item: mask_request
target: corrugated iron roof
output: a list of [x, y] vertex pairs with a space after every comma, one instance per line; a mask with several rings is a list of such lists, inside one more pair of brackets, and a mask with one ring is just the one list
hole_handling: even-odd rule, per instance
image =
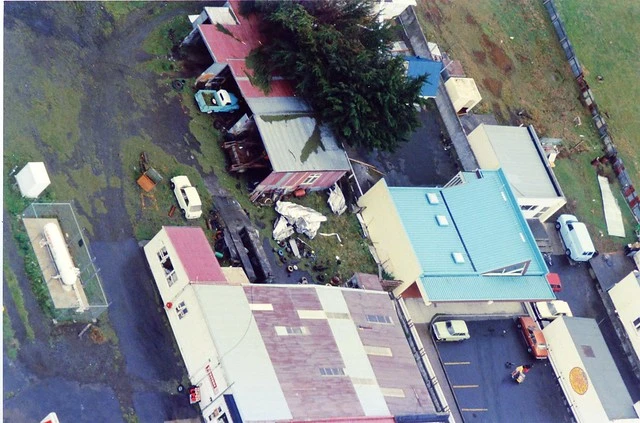
[[198, 28], [213, 59], [217, 62], [228, 64], [245, 98], [264, 97], [288, 97], [296, 95], [293, 87], [289, 81], [275, 78], [271, 81], [269, 93], [265, 93], [262, 89], [252, 84], [250, 79], [254, 74], [252, 69], [248, 68], [246, 60], [251, 51], [262, 44], [262, 35], [259, 29], [260, 22], [258, 17], [253, 14], [248, 16], [236, 15], [239, 25], [225, 25], [201, 24]]
[[427, 275], [420, 278], [427, 293], [430, 301], [500, 301], [515, 300], [519, 301], [528, 300], [552, 300], [556, 298], [544, 276], [484, 276], [480, 275], [452, 276], [433, 276]]
[[472, 172], [464, 173], [465, 183], [443, 189], [443, 194], [456, 226], [461, 235], [466, 249], [478, 273], [484, 273], [505, 266], [531, 261], [526, 274], [533, 275], [547, 274], [548, 270], [531, 232], [520, 210], [518, 203], [502, 170], [493, 171], [480, 171], [482, 177], [478, 178], [477, 174]]
[[314, 171], [349, 170], [349, 163], [345, 152], [338, 144], [332, 132], [326, 125], [321, 125], [312, 115], [288, 114], [281, 115], [265, 115], [255, 116], [255, 121], [270, 160], [273, 170], [277, 172], [298, 171]]
[[[228, 383], [233, 386], [233, 395], [244, 419], [270, 421], [288, 419], [299, 420], [342, 419], [378, 416], [435, 414], [435, 409], [387, 293], [311, 285], [252, 285], [241, 286], [195, 286], [196, 291], [217, 350], [223, 356], [220, 360]], [[378, 356], [367, 353], [367, 347], [389, 348], [391, 354]], [[403, 391], [403, 396], [384, 396], [383, 389], [396, 389]], [[325, 376], [320, 369], [343, 369], [343, 374]], [[367, 316], [387, 316], [391, 322], [372, 322]]]
[[206, 283], [220, 283], [227, 284], [226, 279], [202, 228], [196, 227], [183, 227], [165, 226], [164, 229], [172, 245], [176, 251], [179, 259], [187, 274], [191, 282]]
[[553, 180], [547, 171], [549, 165], [546, 158], [535, 144], [537, 141], [533, 138], [529, 128], [482, 124], [477, 130], [484, 131], [493, 151], [517, 196], [534, 198], [559, 196]]
[[[430, 274], [477, 274], [466, 251], [461, 237], [456, 228], [440, 188], [406, 187], [389, 187], [389, 191], [392, 197], [401, 220], [424, 272]], [[466, 262], [458, 264], [454, 263], [452, 256], [456, 251], [463, 254]], [[439, 226], [436, 219], [438, 215], [447, 217], [449, 226]], [[430, 204], [427, 198], [427, 194], [435, 194], [439, 204]]]
[[[445, 188], [388, 187], [394, 203], [423, 271], [423, 282], [430, 300], [449, 301], [457, 300], [548, 299], [555, 298], [546, 280], [547, 267], [502, 170], [462, 173], [463, 183]], [[526, 262], [528, 266], [524, 276], [482, 276], [482, 274]], [[519, 279], [520, 283], [508, 283]]]
[[425, 97], [436, 97], [440, 80], [440, 73], [442, 69], [442, 62], [433, 61], [418, 57], [412, 56], [407, 56], [404, 58], [408, 64], [408, 69], [407, 74], [409, 77], [416, 78], [424, 75], [428, 75], [426, 80], [423, 84], [421, 91], [421, 95]]

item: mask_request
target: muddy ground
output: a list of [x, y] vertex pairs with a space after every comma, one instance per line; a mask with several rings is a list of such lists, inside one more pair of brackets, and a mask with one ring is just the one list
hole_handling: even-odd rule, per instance
[[[86, 2], [4, 3], [4, 81], [5, 121], [22, 120], [42, 95], [37, 80], [47, 75], [71, 85], [80, 99], [77, 141], [65, 155], [55, 149], [56, 145], [66, 146], [65, 141], [52, 142], [37, 114], [21, 128], [34, 145], [19, 145], [19, 137], [5, 137], [5, 151], [35, 150], [43, 152], [50, 175], [64, 175], [89, 163], [93, 175], [99, 175], [110, 183], [90, 195], [106, 206], [106, 213], [97, 212], [95, 203], [74, 202], [75, 210], [92, 225], [91, 247], [109, 302], [109, 322], [119, 342], [96, 343], [89, 336], [77, 337], [85, 324], [54, 325], [40, 310], [32, 293], [11, 233], [10, 216], [4, 212], [4, 235], [5, 257], [18, 279], [36, 338], [33, 342], [28, 341], [15, 305], [4, 285], [5, 306], [21, 345], [17, 360], [3, 356], [4, 380], [4, 422], [38, 421], [50, 411], [56, 411], [63, 422], [104, 422], [133, 421], [152, 422], [197, 416], [198, 412], [176, 388], [187, 376], [126, 211], [121, 181], [128, 174], [121, 164], [122, 143], [133, 137], [147, 137], [181, 162], [202, 170], [190, 152], [198, 145], [189, 131], [189, 120], [176, 96], [167, 104], [144, 105], [137, 97], [141, 95], [150, 100], [164, 99], [171, 86], [157, 83], [158, 75], [147, 71], [140, 65], [151, 58], [142, 50], [142, 43], [154, 28], [176, 16], [199, 13], [203, 3], [147, 3], [120, 22], [115, 20], [100, 3]], [[360, 158], [376, 166], [388, 176], [391, 185], [435, 185], [444, 183], [458, 170], [441, 143], [439, 124], [434, 114], [421, 114], [425, 126], [394, 155], [383, 153], [363, 153]], [[214, 172], [203, 174], [210, 194], [223, 195]], [[53, 180], [57, 190], [66, 183], [77, 183], [71, 178]], [[194, 69], [187, 69], [173, 75], [184, 78], [193, 76]], [[307, 274], [297, 273], [287, 278], [293, 281]], [[81, 186], [74, 186], [75, 192], [82, 196]], [[67, 139], [75, 138], [71, 127]], [[267, 250], [274, 263], [273, 251]]]
[[[29, 342], [5, 284], [5, 305], [21, 345], [17, 360], [3, 356], [4, 380], [4, 422], [38, 421], [51, 411], [56, 411], [63, 422], [105, 422], [132, 421], [134, 415], [143, 423], [198, 416], [198, 412], [176, 388], [186, 375], [153, 285], [141, 250], [134, 239], [121, 188], [111, 184], [97, 194], [108, 209], [107, 215], [92, 213], [76, 204], [78, 213], [88, 215], [93, 228], [91, 250], [96, 259], [110, 306], [108, 318], [119, 340], [118, 346], [111, 342], [97, 344], [89, 336], [77, 337], [85, 324], [55, 325], [42, 314], [32, 294], [11, 235], [8, 214], [4, 213], [4, 235], [5, 257], [18, 278], [36, 337], [35, 342]], [[57, 174], [89, 163], [94, 174], [117, 180], [123, 176], [120, 155], [122, 141], [144, 133], [155, 140], [184, 139], [188, 124], [177, 101], [153, 113], [140, 113], [132, 96], [133, 90], [128, 81], [146, 84], [153, 98], [162, 98], [167, 87], [157, 86], [155, 75], [135, 66], [150, 58], [142, 50], [142, 42], [157, 25], [175, 16], [196, 12], [200, 6], [186, 3], [174, 4], [169, 7], [162, 3], [150, 4], [132, 13], [124, 22], [115, 22], [100, 3], [38, 3], [4, 3], [5, 101], [5, 120], [25, 118], [16, 114], [28, 109], [40, 93], [35, 81], [39, 72], [66, 73], [79, 92], [91, 94], [81, 96], [79, 140], [68, 159], [52, 149], [36, 118], [30, 127], [38, 149], [45, 152], [49, 174]], [[11, 144], [15, 139], [5, 139], [5, 150], [20, 150]], [[105, 31], [101, 20], [112, 26], [113, 31]], [[21, 102], [25, 109], [11, 106], [13, 102]]]

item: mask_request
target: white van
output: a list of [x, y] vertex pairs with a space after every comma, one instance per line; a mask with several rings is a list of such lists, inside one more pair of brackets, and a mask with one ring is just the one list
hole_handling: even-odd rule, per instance
[[560, 237], [565, 247], [565, 254], [574, 261], [581, 262], [587, 261], [597, 254], [585, 224], [578, 221], [575, 216], [568, 214], [563, 214], [558, 217], [555, 227], [559, 231]]
[[538, 302], [534, 303], [534, 310], [537, 317], [542, 320], [553, 320], [559, 317], [563, 316], [567, 316], [572, 317], [573, 315], [568, 304], [565, 301], [557, 300], [546, 302]]

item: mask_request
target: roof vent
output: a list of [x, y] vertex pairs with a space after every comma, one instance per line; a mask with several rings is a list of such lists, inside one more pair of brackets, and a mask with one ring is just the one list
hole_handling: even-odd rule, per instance
[[437, 215], [436, 218], [437, 222], [439, 226], [448, 226], [449, 224], [449, 223], [446, 216], [442, 215]]
[[454, 252], [453, 254], [452, 252], [452, 257], [455, 263], [460, 264], [465, 262], [463, 254], [459, 252]]
[[429, 204], [435, 205], [433, 204], [439, 204], [440, 202], [437, 195], [434, 193], [427, 193], [427, 197]]
[[503, 201], [507, 202], [507, 198], [505, 192], [503, 191], [501, 191], [501, 195], [503, 199]]
[[526, 242], [525, 236], [524, 236], [522, 232], [519, 233], [519, 234], [522, 241], [522, 242]]

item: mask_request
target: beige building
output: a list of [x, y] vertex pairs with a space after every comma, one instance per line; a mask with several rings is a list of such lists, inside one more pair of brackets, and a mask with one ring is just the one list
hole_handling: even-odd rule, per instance
[[482, 98], [474, 79], [463, 77], [451, 77], [445, 81], [445, 88], [449, 96], [457, 114], [461, 115], [469, 112], [480, 102]]
[[546, 157], [533, 126], [523, 127], [517, 127], [481, 124], [467, 136], [470, 145], [480, 168], [485, 169], [495, 169], [502, 168], [516, 197], [521, 210], [526, 219], [537, 219], [544, 222], [566, 204], [566, 199]]

